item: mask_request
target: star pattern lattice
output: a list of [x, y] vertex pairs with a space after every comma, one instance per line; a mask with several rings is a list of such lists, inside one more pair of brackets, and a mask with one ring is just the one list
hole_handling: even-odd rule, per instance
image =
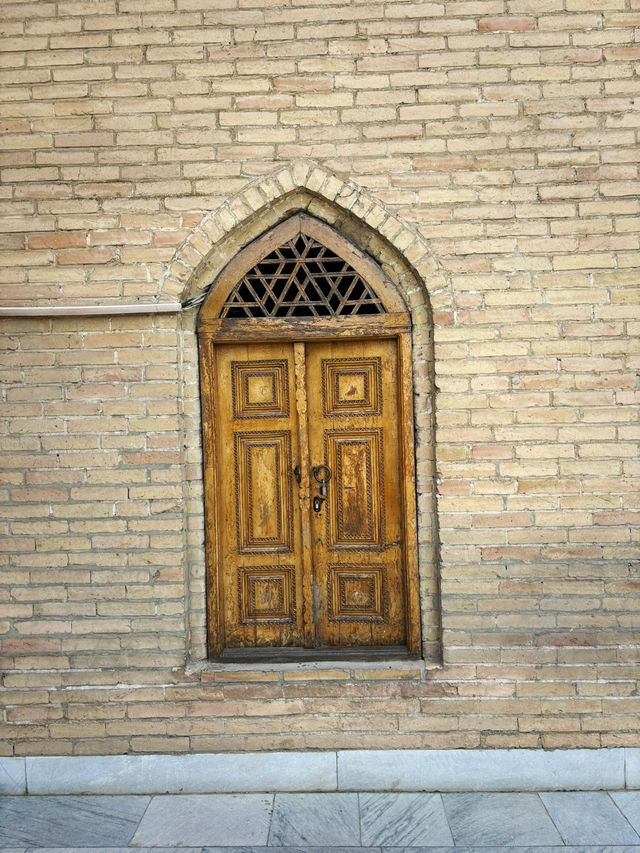
[[311, 237], [300, 234], [262, 259], [238, 283], [228, 297], [220, 314], [220, 318], [308, 318], [381, 314], [387, 313], [379, 298], [357, 271], [341, 258]]

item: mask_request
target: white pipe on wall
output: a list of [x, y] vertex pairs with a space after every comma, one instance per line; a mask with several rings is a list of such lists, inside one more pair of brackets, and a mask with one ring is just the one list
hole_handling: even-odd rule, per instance
[[83, 316], [102, 315], [169, 313], [179, 313], [183, 307], [181, 303], [140, 303], [123, 305], [119, 304], [109, 305], [37, 306], [6, 306], [0, 307], [0, 316], [20, 317], [47, 316], [62, 316], [79, 315]]

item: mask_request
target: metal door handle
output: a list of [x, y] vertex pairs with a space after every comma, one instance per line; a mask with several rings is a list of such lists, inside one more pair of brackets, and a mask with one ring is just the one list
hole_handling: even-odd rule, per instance
[[317, 482], [321, 484], [325, 484], [329, 482], [332, 476], [331, 469], [326, 465], [321, 465], [313, 467], [312, 472], [314, 477]]
[[320, 494], [315, 496], [312, 503], [314, 512], [319, 513], [326, 498], [327, 492], [327, 484], [330, 480], [332, 475], [331, 469], [326, 465], [321, 465], [313, 467], [312, 471], [314, 478], [320, 485]]

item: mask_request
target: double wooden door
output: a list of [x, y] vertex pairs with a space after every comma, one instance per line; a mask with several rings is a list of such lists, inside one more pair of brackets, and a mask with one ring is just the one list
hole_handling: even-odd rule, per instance
[[404, 647], [407, 641], [407, 581], [404, 563], [399, 400], [398, 341], [383, 338], [366, 340], [298, 341], [275, 343], [225, 343], [216, 345], [212, 377], [216, 441], [214, 458], [217, 513], [215, 598], [224, 649], [296, 648], [309, 649]]

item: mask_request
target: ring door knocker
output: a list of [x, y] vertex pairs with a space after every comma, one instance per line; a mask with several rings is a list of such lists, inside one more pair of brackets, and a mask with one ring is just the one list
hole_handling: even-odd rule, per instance
[[314, 478], [320, 485], [319, 493], [313, 497], [313, 508], [314, 512], [319, 513], [321, 510], [323, 502], [325, 502], [327, 498], [327, 483], [331, 480], [332, 473], [329, 467], [325, 465], [314, 466], [312, 470]]

